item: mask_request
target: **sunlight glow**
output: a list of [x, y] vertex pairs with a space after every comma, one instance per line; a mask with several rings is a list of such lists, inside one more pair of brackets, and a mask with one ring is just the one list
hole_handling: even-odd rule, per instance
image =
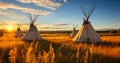
[[12, 31], [13, 29], [13, 28], [10, 24], [7, 29], [9, 30], [7, 31]]

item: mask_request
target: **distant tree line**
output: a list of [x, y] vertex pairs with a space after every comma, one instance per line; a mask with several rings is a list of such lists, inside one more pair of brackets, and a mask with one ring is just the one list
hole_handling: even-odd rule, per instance
[[120, 33], [120, 27], [118, 30], [118, 33]]
[[109, 33], [120, 33], [120, 29], [116, 30], [109, 30]]

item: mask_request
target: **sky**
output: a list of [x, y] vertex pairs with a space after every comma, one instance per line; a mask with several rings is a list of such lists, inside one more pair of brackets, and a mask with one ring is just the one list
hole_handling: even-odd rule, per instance
[[96, 30], [107, 29], [111, 29], [115, 28], [116, 29], [120, 28], [120, 4], [120, 0], [0, 0], [0, 29], [5, 29], [11, 26], [12, 28], [16, 29], [17, 27], [16, 23], [17, 24], [22, 24], [21, 27], [21, 29], [25, 30], [29, 28], [29, 24], [30, 20], [28, 19], [26, 15], [27, 13], [34, 14], [38, 14], [40, 15], [35, 24], [39, 30], [72, 30], [74, 24], [78, 30], [80, 28], [83, 22], [83, 18], [84, 16], [81, 10], [81, 6], [85, 8], [87, 9], [85, 10], [90, 10], [94, 5], [95, 4], [96, 6], [94, 11], [91, 16], [89, 20], [95, 29]]

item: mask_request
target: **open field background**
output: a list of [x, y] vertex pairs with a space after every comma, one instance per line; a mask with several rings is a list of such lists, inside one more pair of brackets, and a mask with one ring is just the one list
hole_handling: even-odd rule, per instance
[[0, 37], [0, 63], [120, 63], [120, 36], [100, 36], [103, 41], [103, 43], [99, 45], [100, 44], [96, 44], [92, 43], [91, 44], [81, 43], [78, 44], [73, 42], [71, 36], [70, 38], [70, 34], [57, 34], [59, 33], [53, 34], [42, 34], [43, 40], [39, 42], [24, 42], [20, 39], [22, 38], [14, 38], [14, 33], [7, 33], [6, 35], [5, 33], [3, 37]]

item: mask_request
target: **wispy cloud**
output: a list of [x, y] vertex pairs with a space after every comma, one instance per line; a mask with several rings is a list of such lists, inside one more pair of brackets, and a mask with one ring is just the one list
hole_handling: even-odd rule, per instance
[[17, 21], [9, 21], [9, 22], [8, 24], [8, 20], [7, 22], [0, 22], [0, 25], [9, 25], [7, 24], [17, 25], [18, 24]]
[[[23, 3], [32, 3], [36, 5], [36, 6], [40, 6], [46, 8], [53, 10], [57, 10], [55, 9], [59, 7], [63, 5], [61, 3], [50, 0], [16, 0]], [[66, 2], [66, 0], [63, 1]]]
[[[26, 18], [12, 11], [10, 11], [0, 10], [0, 15], [2, 15], [8, 17], [9, 19], [16, 20], [20, 19], [24, 19]], [[16, 16], [17, 16], [17, 17], [16, 18]], [[2, 18], [1, 17], [1, 19], [2, 19]]]
[[69, 26], [71, 24], [35, 24], [39, 27], [58, 27]]
[[[58, 25], [54, 24], [34, 24], [36, 25], [38, 30], [71, 30], [71, 28], [72, 30], [71, 25], [67, 24], [56, 24]], [[6, 29], [6, 26], [10, 25], [9, 24], [15, 27], [16, 29], [17, 25], [18, 24], [20, 24], [15, 21], [11, 21], [10, 23], [4, 22], [2, 22], [0, 23], [0, 27], [3, 27], [1, 28], [0, 29]], [[29, 28], [29, 24], [24, 24], [26, 23], [22, 24], [19, 25], [21, 25], [21, 29], [24, 30], [28, 30]]]
[[43, 10], [37, 10], [35, 9], [22, 7], [17, 5], [8, 3], [0, 2], [0, 9], [4, 9], [5, 10], [10, 9], [14, 9], [19, 10], [23, 12], [28, 13], [35, 14], [36, 11], [38, 13], [36, 14], [45, 15], [49, 15], [51, 12]]
[[69, 1], [67, 0], [63, 0], [65, 3]]
[[54, 24], [54, 26], [68, 26], [70, 24]]
[[70, 25], [71, 26], [72, 25], [66, 24], [36, 24], [37, 28], [40, 29], [47, 29], [45, 30], [52, 29], [71, 29]]
[[[10, 26], [12, 26], [14, 30], [15, 29], [17, 28], [17, 21], [8, 21], [6, 22], [0, 22], [0, 29], [6, 29]], [[8, 24], [8, 22], [9, 22], [9, 23]]]

